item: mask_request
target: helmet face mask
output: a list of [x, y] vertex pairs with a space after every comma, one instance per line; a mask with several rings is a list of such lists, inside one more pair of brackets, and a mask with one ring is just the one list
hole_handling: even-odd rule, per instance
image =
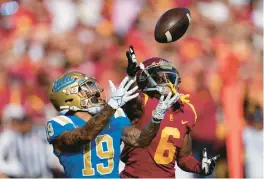
[[66, 113], [69, 111], [85, 111], [94, 114], [98, 113], [102, 109], [105, 104], [105, 96], [103, 92], [104, 91], [94, 78], [78, 72], [68, 72], [60, 77], [54, 82], [50, 91], [50, 99], [53, 105], [58, 111], [62, 113]]
[[93, 105], [98, 105], [105, 104], [105, 98], [103, 92], [103, 90], [99, 84], [94, 80], [89, 79], [80, 84], [79, 86], [78, 95], [84, 100], [81, 100], [81, 106], [85, 108], [90, 108], [95, 106]]
[[91, 114], [94, 115], [101, 111], [103, 107], [105, 104], [105, 100], [106, 98], [103, 92], [104, 91], [101, 87], [95, 80], [94, 78], [89, 78], [85, 80], [78, 85], [78, 94], [81, 98], [80, 102], [81, 110], [78, 111], [86, 111]]
[[147, 60], [146, 60], [144, 65], [145, 67], [138, 75], [138, 83], [141, 90], [145, 92], [150, 91], [157, 91], [161, 94], [167, 94], [170, 87], [169, 83], [173, 84], [173, 87], [177, 90], [179, 89], [179, 85], [181, 82], [181, 80], [178, 72], [172, 64], [166, 60], [158, 58], [152, 58]]

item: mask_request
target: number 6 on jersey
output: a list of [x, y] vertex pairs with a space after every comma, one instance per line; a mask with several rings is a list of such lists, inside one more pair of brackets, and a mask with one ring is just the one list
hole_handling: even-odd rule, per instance
[[[171, 136], [174, 138], [180, 138], [180, 133], [178, 129], [176, 128], [170, 127], [166, 127], [162, 130], [161, 134], [161, 138], [157, 147], [154, 157], [155, 162], [158, 164], [168, 164], [171, 162], [172, 162], [175, 152], [175, 150], [176, 150], [174, 145], [168, 141], [170, 136]], [[166, 156], [164, 156], [165, 151], [168, 151], [168, 155]]]

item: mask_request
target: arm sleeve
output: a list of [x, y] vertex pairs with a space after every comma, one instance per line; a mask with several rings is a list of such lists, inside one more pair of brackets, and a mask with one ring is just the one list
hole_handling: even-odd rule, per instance
[[200, 174], [202, 170], [201, 168], [201, 164], [197, 159], [192, 156], [192, 154], [189, 154], [189, 155], [179, 158], [177, 161], [178, 166], [183, 170], [187, 172], [190, 172]]
[[192, 156], [192, 142], [190, 134], [186, 134], [184, 137], [184, 142], [183, 146], [179, 149], [177, 156], [177, 163], [180, 168], [185, 171], [195, 173], [201, 173], [201, 163]]

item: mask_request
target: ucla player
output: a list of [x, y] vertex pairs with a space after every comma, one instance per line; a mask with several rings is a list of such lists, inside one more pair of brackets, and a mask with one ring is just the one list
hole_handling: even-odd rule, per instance
[[127, 145], [135, 147], [145, 147], [149, 145], [159, 129], [160, 121], [164, 118], [158, 114], [167, 110], [174, 102], [178, 100], [179, 96], [169, 97], [164, 100], [162, 99], [157, 107], [153, 112], [153, 117], [142, 131], [131, 126], [130, 121], [120, 107], [132, 99], [138, 97], [137, 86], [129, 90], [130, 86], [135, 82], [131, 78], [125, 77], [117, 89], [111, 81], [109, 82], [111, 93], [108, 103], [103, 96], [103, 90], [94, 78], [90, 77], [78, 72], [68, 72], [55, 81], [52, 86], [50, 94], [50, 99], [55, 108], [62, 114], [48, 121], [46, 129], [48, 142], [54, 146], [54, 153], [59, 159], [64, 168], [65, 172], [68, 177], [80, 178], [84, 177], [99, 178], [119, 178], [118, 167], [119, 163], [121, 138]]

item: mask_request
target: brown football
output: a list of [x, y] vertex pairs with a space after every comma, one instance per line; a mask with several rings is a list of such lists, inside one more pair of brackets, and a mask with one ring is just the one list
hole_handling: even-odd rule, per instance
[[190, 23], [191, 19], [190, 11], [186, 8], [174, 8], [165, 12], [159, 19], [155, 27], [155, 33], [154, 31], [155, 40], [160, 43], [168, 43], [173, 42], [179, 39], [184, 35], [188, 28]]

